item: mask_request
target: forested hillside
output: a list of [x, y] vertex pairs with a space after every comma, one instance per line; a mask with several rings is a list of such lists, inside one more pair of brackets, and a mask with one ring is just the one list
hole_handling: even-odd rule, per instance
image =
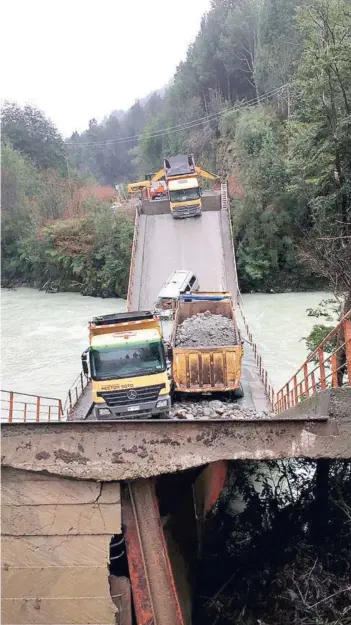
[[41, 112], [28, 106], [23, 109], [14, 104], [7, 103], [2, 109], [2, 236], [1, 240], [2, 256], [2, 285], [28, 284], [48, 290], [77, 291], [87, 295], [110, 296], [125, 296], [128, 283], [129, 267], [133, 230], [133, 215], [119, 211], [111, 210], [111, 196], [115, 195], [113, 189], [99, 189], [99, 194], [93, 193], [97, 184], [93, 177], [75, 169], [68, 164], [62, 137]]
[[144, 107], [137, 103], [119, 122], [113, 114], [101, 125], [92, 121], [88, 130], [80, 136], [76, 134], [68, 141], [70, 157], [78, 167], [91, 171], [104, 182], [137, 179], [146, 172], [158, 169], [164, 155], [193, 151], [197, 160], [230, 180], [233, 191], [232, 208], [241, 286], [243, 290], [281, 290], [313, 288], [329, 284], [334, 291], [350, 293], [350, 186], [351, 136], [350, 129], [351, 83], [351, 27], [350, 4], [348, 0], [213, 0], [210, 12], [204, 16], [199, 34], [187, 53], [163, 99], [155, 95]]
[[[80, 134], [76, 132], [63, 143], [53, 127], [50, 132], [56, 134], [45, 147], [45, 162], [37, 153], [35, 134], [31, 133], [26, 146], [16, 135], [16, 121], [5, 111], [3, 135], [8, 153], [20, 160], [16, 166], [22, 172], [35, 165], [42, 181], [47, 175], [62, 182], [69, 171], [77, 186], [91, 177], [106, 185], [143, 179], [145, 173], [159, 169], [164, 155], [193, 151], [198, 162], [228, 179], [232, 198], [232, 214], [237, 250], [239, 277], [242, 290], [292, 290], [329, 286], [334, 292], [350, 296], [351, 284], [350, 223], [351, 163], [351, 13], [349, 0], [213, 0], [211, 9], [203, 18], [200, 30], [164, 95], [155, 94], [143, 101], [137, 102], [128, 112], [114, 111], [101, 123], [91, 119], [88, 130]], [[55, 219], [62, 214], [47, 214], [47, 208], [42, 208], [42, 219]], [[21, 184], [19, 192], [30, 198], [32, 191]], [[25, 275], [31, 270], [21, 262], [21, 270]]]

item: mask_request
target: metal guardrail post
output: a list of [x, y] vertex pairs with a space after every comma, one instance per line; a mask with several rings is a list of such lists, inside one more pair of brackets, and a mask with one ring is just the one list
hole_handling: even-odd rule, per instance
[[9, 422], [12, 422], [13, 418], [13, 410], [14, 396], [14, 392], [11, 391], [10, 393], [9, 404]]
[[134, 279], [134, 270], [135, 258], [139, 228], [140, 213], [138, 207], [136, 207], [135, 216], [134, 229], [132, 247], [130, 266], [129, 277], [128, 289], [127, 300], [127, 310], [130, 310], [131, 304], [131, 297]]
[[36, 422], [39, 422], [40, 418], [40, 396], [37, 396], [36, 405]]

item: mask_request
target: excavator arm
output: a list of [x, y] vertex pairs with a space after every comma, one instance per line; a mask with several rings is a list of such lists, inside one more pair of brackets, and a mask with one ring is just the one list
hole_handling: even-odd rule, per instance
[[140, 182], [132, 183], [128, 184], [128, 193], [134, 193], [132, 192], [139, 190], [137, 189], [147, 188], [151, 186], [149, 181], [142, 181]]
[[197, 166], [195, 168], [196, 173], [200, 176], [211, 180], [218, 180], [219, 178], [218, 176], [201, 168]]
[[163, 168], [161, 169], [153, 175], [152, 180], [151, 178], [151, 183], [159, 181], [165, 174], [165, 169]]

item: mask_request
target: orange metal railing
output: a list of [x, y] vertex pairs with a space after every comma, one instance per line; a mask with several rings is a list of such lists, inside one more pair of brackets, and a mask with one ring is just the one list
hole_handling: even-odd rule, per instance
[[60, 399], [10, 391], [1, 390], [1, 422], [6, 423], [25, 422], [42, 422], [61, 421], [63, 418], [63, 412], [62, 403]]
[[351, 309], [338, 324], [309, 356], [297, 372], [278, 392], [276, 396], [275, 412], [279, 413], [298, 404], [318, 392], [331, 387], [351, 386]]
[[76, 405], [79, 399], [90, 382], [90, 378], [88, 377], [81, 371], [77, 377], [68, 391], [64, 404], [63, 408], [64, 414], [68, 416], [68, 415]]
[[[245, 328], [249, 342], [250, 342], [258, 371], [259, 376], [264, 386], [265, 392], [273, 408], [275, 399], [275, 395], [273, 386], [270, 380], [266, 369], [264, 368], [262, 358], [260, 354], [256, 343], [255, 343], [246, 318], [244, 312], [242, 296], [238, 286], [237, 287], [236, 300]], [[228, 214], [229, 228], [232, 248], [234, 269], [237, 283], [238, 283], [235, 249], [234, 240], [234, 236], [231, 218], [230, 204], [228, 200], [227, 183], [221, 183], [221, 199], [222, 197], [221, 207], [222, 211], [226, 211]]]
[[275, 393], [273, 385], [270, 380], [268, 373], [263, 364], [262, 356], [259, 352], [257, 345], [254, 341], [253, 336], [251, 332], [246, 318], [244, 313], [243, 306], [243, 302], [241, 294], [239, 290], [237, 292], [237, 302], [240, 313], [244, 324], [248, 339], [250, 343], [253, 350], [253, 353], [258, 371], [259, 376], [263, 385], [264, 385], [265, 392], [269, 399], [272, 406], [273, 407], [275, 403]]
[[134, 232], [133, 237], [131, 257], [130, 266], [129, 278], [127, 300], [127, 310], [129, 311], [131, 308], [131, 300], [132, 292], [134, 277], [134, 269], [135, 259], [139, 229], [140, 212], [140, 208], [141, 207], [137, 206], [135, 212]]

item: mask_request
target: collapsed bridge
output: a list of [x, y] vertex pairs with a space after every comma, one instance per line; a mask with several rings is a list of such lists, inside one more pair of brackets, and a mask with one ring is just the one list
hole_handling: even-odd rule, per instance
[[[53, 406], [39, 397], [34, 398], [33, 422], [15, 422], [16, 396], [10, 392], [7, 406], [8, 422], [3, 425], [2, 463], [3, 469], [3, 622], [7, 624], [69, 625], [106, 624], [132, 625], [131, 590], [137, 625], [191, 625], [191, 591], [194, 581], [191, 563], [197, 538], [196, 525], [201, 526], [226, 482], [227, 461], [236, 459], [309, 458], [351, 458], [351, 413], [350, 409], [351, 359], [351, 322], [348, 316], [343, 323], [344, 347], [347, 358], [348, 387], [338, 388], [337, 354], [332, 353], [329, 361], [316, 353], [278, 394], [278, 415], [268, 418], [255, 418], [255, 414], [272, 408], [273, 393], [256, 347], [243, 320], [241, 328], [248, 338], [244, 351], [243, 384], [245, 395], [241, 402], [253, 409], [252, 418], [181, 421], [96, 422], [89, 419], [92, 401], [90, 385], [84, 388], [83, 378], [79, 377], [81, 396], [72, 394], [69, 422], [62, 421], [62, 405]], [[136, 215], [128, 301], [129, 310], [151, 309], [169, 273], [179, 268], [191, 269], [197, 274], [202, 290], [229, 290], [240, 307], [226, 186], [222, 185], [221, 194], [204, 195], [202, 218], [174, 221], [165, 202], [145, 203]], [[319, 360], [320, 381], [316, 380], [315, 357]], [[116, 556], [110, 545], [123, 545]], [[179, 527], [184, 529], [184, 536], [179, 536]]]

